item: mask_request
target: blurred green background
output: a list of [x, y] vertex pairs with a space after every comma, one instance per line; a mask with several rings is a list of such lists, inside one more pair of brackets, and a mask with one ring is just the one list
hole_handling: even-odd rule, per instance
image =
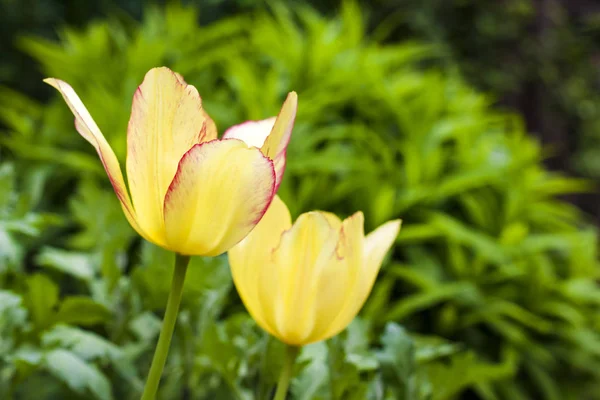
[[[594, 1], [518, 0], [405, 0], [294, 2], [231, 0], [144, 3], [131, 0], [110, 1], [0, 0], [0, 399], [139, 399], [168, 293], [172, 256], [136, 236], [126, 221], [94, 150], [74, 130], [72, 116], [63, 102], [41, 79], [53, 75], [74, 86], [122, 162], [132, 95], [147, 69], [166, 64], [198, 88], [220, 132], [237, 122], [274, 116], [289, 90], [299, 92], [299, 113], [288, 155], [289, 164], [279, 192], [295, 215], [313, 209], [327, 209], [344, 217], [357, 210], [365, 211], [367, 232], [391, 218], [403, 218], [403, 229], [361, 314], [340, 337], [304, 348], [292, 386], [292, 399], [505, 400], [600, 400], [600, 300], [597, 229], [600, 213], [596, 183], [600, 173], [600, 99], [597, 68], [599, 50], [600, 8]], [[282, 348], [254, 326], [234, 291], [225, 258], [195, 258], [189, 271], [181, 314], [160, 392], [161, 399], [270, 399], [281, 362]]]

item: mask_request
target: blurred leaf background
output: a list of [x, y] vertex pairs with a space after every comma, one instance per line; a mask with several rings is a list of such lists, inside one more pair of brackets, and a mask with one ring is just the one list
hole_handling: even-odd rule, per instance
[[[0, 399], [139, 399], [168, 293], [173, 256], [139, 239], [127, 224], [93, 149], [74, 130], [72, 117], [64, 103], [39, 81], [46, 75], [65, 79], [77, 90], [122, 162], [132, 95], [148, 68], [167, 64], [196, 86], [220, 131], [240, 121], [274, 116], [288, 90], [297, 90], [301, 102], [285, 177], [279, 192], [295, 215], [313, 209], [327, 209], [343, 216], [363, 209], [368, 232], [389, 218], [403, 218], [403, 229], [363, 312], [341, 336], [303, 349], [292, 385], [293, 399], [504, 400], [600, 400], [600, 297], [594, 181], [567, 176], [596, 177], [597, 76], [594, 67], [594, 14], [578, 15], [558, 1], [511, 0], [496, 3], [465, 0], [404, 1], [291, 3], [246, 0], [149, 4], [130, 1], [69, 2], [0, 0], [3, 14], [0, 109]], [[188, 275], [181, 312], [160, 395], [164, 399], [266, 399], [271, 397], [284, 349], [255, 326], [235, 294], [225, 256], [213, 259], [194, 258]]]

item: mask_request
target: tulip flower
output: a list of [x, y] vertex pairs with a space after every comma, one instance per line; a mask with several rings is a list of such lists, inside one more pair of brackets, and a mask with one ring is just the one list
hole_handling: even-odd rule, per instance
[[129, 191], [126, 186], [117, 158], [93, 119], [71, 86], [61, 80], [49, 78], [44, 81], [59, 90], [75, 117], [75, 127], [80, 134], [95, 147], [130, 224], [146, 240], [179, 254], [213, 256], [223, 253], [242, 239], [251, 231], [267, 209], [281, 181], [285, 166], [286, 151], [294, 122], [298, 99], [294, 92], [289, 94], [278, 117], [256, 122], [247, 122], [230, 128], [219, 141], [215, 124], [202, 107], [202, 101], [195, 87], [187, 84], [181, 76], [164, 67], [150, 70], [135, 93], [127, 133], [127, 154], [126, 167]]
[[171, 289], [167, 303], [163, 324], [143, 395], [142, 400], [154, 400], [167, 356], [178, 313], [189, 255], [216, 256], [226, 251], [245, 237], [261, 219], [271, 202], [280, 183], [285, 167], [286, 149], [291, 135], [297, 107], [297, 95], [293, 92], [289, 94], [277, 118], [249, 122], [230, 128], [219, 141], [214, 123], [202, 107], [202, 101], [196, 88], [186, 83], [181, 76], [164, 67], [150, 70], [134, 94], [131, 114], [127, 131], [127, 151], [126, 168], [128, 183], [127, 187], [117, 158], [88, 111], [71, 86], [61, 80], [50, 78], [44, 80], [59, 91], [75, 116], [75, 129], [95, 147], [129, 223], [145, 239], [177, 254]]
[[365, 237], [363, 229], [364, 218], [362, 212], [358, 212], [343, 221], [333, 214], [319, 211], [303, 213], [292, 226], [290, 214], [284, 202], [277, 195], [262, 220], [248, 236], [228, 252], [234, 283], [248, 311], [262, 328], [286, 344], [300, 346], [330, 338], [344, 329], [355, 317], [368, 297], [384, 257], [396, 238], [400, 228], [400, 220], [387, 222]]
[[284, 398], [291, 373], [291, 366], [300, 346], [330, 338], [345, 329], [361, 309], [371, 290], [383, 260], [398, 235], [401, 220], [387, 222], [365, 237], [363, 228], [364, 218], [362, 212], [358, 212], [343, 221], [331, 213], [315, 211], [301, 214], [293, 225], [287, 206], [276, 195], [264, 217], [250, 234], [228, 252], [229, 260], [235, 285], [245, 306], [258, 325], [270, 334], [288, 345], [288, 355], [275, 399]]

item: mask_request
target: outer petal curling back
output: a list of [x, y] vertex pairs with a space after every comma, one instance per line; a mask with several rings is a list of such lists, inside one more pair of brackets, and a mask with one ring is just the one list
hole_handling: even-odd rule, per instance
[[275, 175], [272, 161], [267, 158], [258, 150], [237, 139], [229, 139], [206, 142], [195, 146], [185, 154], [180, 163], [176, 174], [169, 188], [164, 201], [164, 218], [167, 240], [167, 248], [180, 253], [213, 256], [223, 253], [243, 239], [261, 219], [274, 196]]
[[125, 215], [128, 221], [131, 225], [140, 235], [148, 240], [151, 240], [140, 227], [137, 220], [136, 214], [126, 187], [119, 163], [113, 151], [88, 111], [76, 93], [70, 85], [63, 81], [53, 78], [48, 78], [43, 81], [59, 91], [75, 117], [75, 125], [76, 129], [96, 150], [117, 196], [121, 203]]

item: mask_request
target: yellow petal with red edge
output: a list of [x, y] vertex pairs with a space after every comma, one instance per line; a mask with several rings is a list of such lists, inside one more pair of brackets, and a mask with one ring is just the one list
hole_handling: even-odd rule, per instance
[[198, 91], [192, 86], [179, 79], [177, 75], [166, 67], [150, 69], [134, 95], [131, 116], [128, 127], [128, 136], [127, 173], [132, 200], [142, 229], [156, 242], [165, 243], [163, 206], [166, 192], [175, 175], [179, 162], [184, 154], [196, 144], [201, 143], [207, 139], [207, 122]]
[[360, 261], [360, 265], [357, 277], [356, 285], [353, 285], [352, 294], [354, 295], [348, 297], [349, 301], [336, 320], [332, 323], [327, 332], [326, 337], [331, 337], [337, 334], [347, 327], [360, 311], [371, 291], [384, 258], [386, 254], [393, 244], [400, 230], [401, 220], [393, 220], [384, 224], [368, 235], [362, 242], [362, 249]]
[[[214, 122], [207, 112], [203, 109], [204, 116], [206, 119], [206, 131], [205, 136], [203, 140], [204, 142], [213, 140], [218, 138], [217, 128]], [[178, 72], [173, 72], [177, 78], [182, 84], [187, 85], [187, 83], [181, 74], [177, 73]]]
[[182, 254], [195, 255], [216, 256], [228, 250], [243, 239], [261, 219], [274, 196], [275, 176], [272, 161], [267, 158], [256, 148], [248, 146], [237, 138], [207, 142], [194, 146], [180, 161], [177, 172], [169, 188], [164, 201], [164, 219], [167, 248]]
[[140, 227], [137, 221], [136, 214], [132, 204], [125, 184], [120, 166], [115, 154], [86, 108], [76, 93], [70, 85], [63, 81], [53, 78], [48, 78], [43, 81], [59, 90], [62, 96], [75, 117], [75, 126], [77, 130], [88, 142], [94, 146], [99, 156], [116, 194], [120, 201], [124, 212], [127, 219], [131, 225], [140, 235], [149, 240], [151, 240]]
[[205, 135], [203, 139], [203, 142], [211, 141], [214, 140], [218, 138], [218, 133], [217, 128], [215, 123], [205, 110], [203, 109], [204, 116], [206, 121], [206, 130]]
[[[257, 121], [247, 121], [241, 124], [236, 125], [230, 128], [224, 133], [223, 138], [236, 138], [242, 140], [251, 146], [261, 148], [273, 130], [277, 117], [274, 117], [263, 120]], [[281, 142], [282, 148], [280, 152], [269, 158], [273, 159], [277, 178], [276, 188], [278, 188], [282, 180], [286, 164], [286, 148], [289, 141], [289, 134], [291, 134], [291, 126], [287, 138]]]
[[281, 183], [286, 165], [286, 157], [287, 147], [289, 143], [296, 115], [298, 102], [297, 94], [294, 92], [290, 92], [287, 97], [276, 119], [273, 127], [271, 131], [261, 147], [261, 151], [268, 157], [274, 161], [277, 178], [276, 189]]
[[265, 141], [261, 149], [265, 155], [274, 160], [280, 153], [285, 152], [290, 139], [296, 115], [298, 100], [296, 92], [290, 92], [287, 97], [277, 117], [273, 127], [269, 135]]
[[262, 304], [260, 300], [258, 277], [263, 269], [275, 273], [276, 267], [273, 263], [272, 257], [273, 251], [279, 244], [282, 234], [292, 226], [290, 213], [286, 205], [279, 197], [275, 196], [264, 216], [253, 230], [239, 243], [228, 251], [228, 257], [234, 282], [242, 300], [248, 311], [259, 325], [274, 336], [273, 317], [266, 318], [264, 310], [270, 308], [268, 303]]

